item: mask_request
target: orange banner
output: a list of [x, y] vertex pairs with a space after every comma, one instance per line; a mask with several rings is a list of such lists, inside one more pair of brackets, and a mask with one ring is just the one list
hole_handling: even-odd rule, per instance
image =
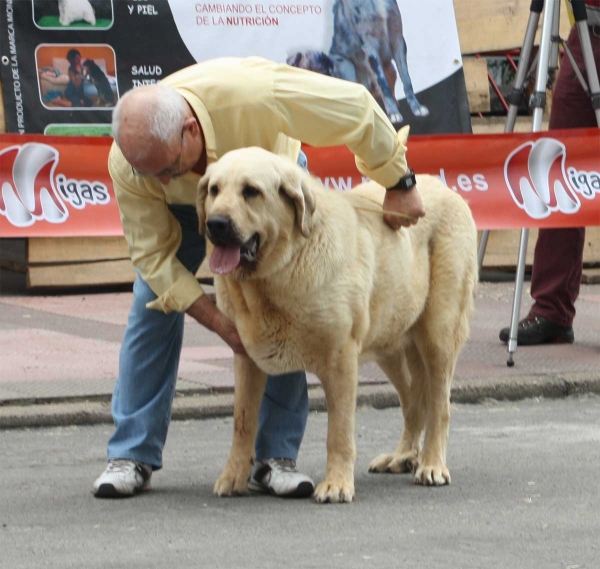
[[[537, 133], [482, 135], [450, 135], [413, 137], [409, 141], [408, 161], [415, 172], [435, 174], [468, 201], [479, 229], [500, 229], [526, 227], [575, 227], [600, 225], [600, 138], [598, 129], [578, 129]], [[119, 213], [107, 167], [107, 160], [111, 139], [104, 137], [53, 137], [38, 135], [0, 135], [0, 237], [91, 236], [109, 236], [122, 235]], [[352, 155], [344, 146], [326, 149], [306, 147], [310, 170], [327, 187], [338, 190], [348, 189], [364, 180], [356, 169]]]

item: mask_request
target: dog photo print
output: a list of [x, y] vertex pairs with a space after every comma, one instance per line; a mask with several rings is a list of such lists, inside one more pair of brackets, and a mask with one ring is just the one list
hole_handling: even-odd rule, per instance
[[75, 29], [79, 28], [108, 29], [113, 23], [113, 0], [33, 0], [33, 19], [37, 27], [45, 29], [55, 29], [59, 30], [68, 28]]
[[113, 49], [109, 46], [82, 44], [51, 44], [40, 45], [36, 51], [36, 65], [38, 72], [39, 91], [41, 103], [48, 109], [59, 110], [91, 107], [102, 108], [111, 108], [115, 106], [118, 96], [115, 56]]

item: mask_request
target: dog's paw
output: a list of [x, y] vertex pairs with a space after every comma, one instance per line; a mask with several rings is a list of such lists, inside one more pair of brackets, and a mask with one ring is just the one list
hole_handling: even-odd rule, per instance
[[439, 465], [418, 464], [415, 471], [414, 479], [416, 484], [427, 486], [439, 486], [448, 485], [451, 483], [451, 479], [449, 471], [443, 463]]
[[231, 466], [228, 464], [216, 481], [213, 490], [214, 494], [220, 497], [235, 496], [243, 495], [247, 492], [249, 479], [251, 472], [251, 465], [246, 468]]
[[317, 485], [314, 494], [315, 499], [319, 503], [348, 503], [353, 501], [355, 493], [354, 485], [353, 481], [343, 482], [327, 479]]
[[422, 105], [417, 104], [414, 108], [411, 108], [412, 111], [415, 117], [425, 117], [429, 115], [429, 111], [427, 107], [423, 105]]
[[398, 126], [402, 124], [403, 118], [401, 114], [399, 113], [393, 113], [389, 115], [389, 119], [391, 123], [395, 126]]
[[369, 468], [369, 472], [380, 473], [400, 473], [413, 472], [416, 466], [418, 458], [416, 451], [409, 451], [409, 452], [398, 454], [381, 454], [371, 461]]

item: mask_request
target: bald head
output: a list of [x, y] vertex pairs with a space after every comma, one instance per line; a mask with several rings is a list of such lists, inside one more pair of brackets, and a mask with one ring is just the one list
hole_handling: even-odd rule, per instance
[[130, 163], [136, 163], [166, 146], [172, 145], [180, 139], [182, 127], [186, 119], [191, 113], [190, 109], [184, 97], [171, 88], [159, 84], [142, 87], [128, 91], [118, 102], [113, 112], [112, 129], [114, 140]]

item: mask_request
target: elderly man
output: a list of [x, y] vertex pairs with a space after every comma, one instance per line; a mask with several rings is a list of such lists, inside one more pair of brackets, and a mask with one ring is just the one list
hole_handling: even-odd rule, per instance
[[[405, 158], [406, 147], [365, 87], [257, 58], [222, 58], [194, 65], [165, 78], [160, 84], [130, 91], [120, 100], [113, 113], [114, 142], [108, 161], [131, 258], [138, 271], [130, 317], [121, 349], [119, 376], [113, 396], [112, 411], [116, 429], [108, 444], [108, 468], [94, 483], [93, 492], [98, 497], [121, 497], [149, 488], [152, 471], [162, 468], [162, 450], [167, 436], [182, 341], [184, 312], [221, 337], [237, 353], [245, 353], [235, 327], [211, 302], [194, 276], [205, 254], [205, 241], [198, 233], [198, 221], [194, 206], [198, 181], [208, 165], [232, 149], [256, 145], [305, 164], [299, 141], [318, 146], [346, 144], [355, 155], [359, 171], [387, 187], [384, 209], [409, 215], [415, 221], [425, 213]], [[261, 409], [255, 464], [249, 488], [282, 496], [304, 497], [313, 494], [313, 480], [297, 471], [296, 461], [308, 414], [308, 399], [305, 373], [300, 372], [269, 378]], [[392, 229], [411, 224], [408, 219], [390, 215], [384, 217]]]

